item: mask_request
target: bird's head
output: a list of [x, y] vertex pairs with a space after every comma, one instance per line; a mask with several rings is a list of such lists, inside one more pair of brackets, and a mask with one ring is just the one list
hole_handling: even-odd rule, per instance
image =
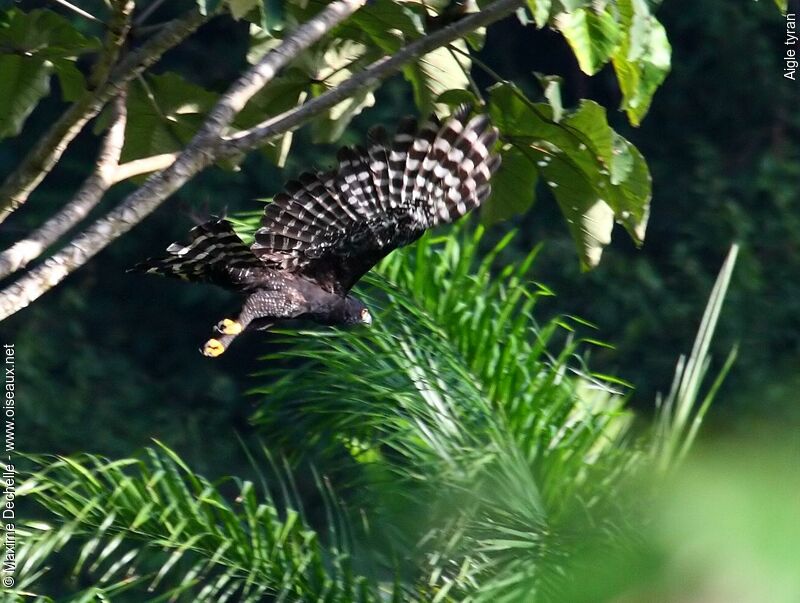
[[347, 296], [345, 300], [345, 323], [349, 325], [361, 325], [370, 326], [372, 323], [372, 317], [370, 312], [366, 305], [355, 297]]

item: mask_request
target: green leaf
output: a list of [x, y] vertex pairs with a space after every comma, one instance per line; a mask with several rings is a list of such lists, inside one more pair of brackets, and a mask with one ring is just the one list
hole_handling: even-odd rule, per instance
[[663, 27], [650, 12], [648, 4], [643, 0], [619, 0], [618, 7], [623, 35], [621, 42], [613, 56], [612, 61], [623, 96], [621, 108], [626, 111], [629, 121], [634, 125], [639, 125], [647, 112], [656, 89], [660, 86], [670, 69], [671, 55], [671, 47]]
[[436, 102], [445, 104], [451, 107], [457, 107], [464, 104], [474, 104], [478, 102], [477, 97], [471, 91], [463, 89], [454, 89], [443, 92], [436, 100]]
[[592, 9], [585, 9], [581, 8], [571, 12], [563, 12], [557, 15], [554, 22], [556, 27], [565, 37], [572, 48], [582, 71], [589, 75], [595, 74], [611, 57], [623, 37], [618, 25], [612, 16], [606, 12], [596, 12]]
[[554, 121], [559, 122], [563, 115], [563, 107], [561, 93], [562, 78], [558, 76], [546, 75], [534, 73], [543, 89], [543, 94], [552, 108]]
[[549, 18], [551, 7], [551, 0], [528, 0], [527, 5], [533, 16], [535, 24], [539, 28], [543, 28], [547, 23]]
[[261, 25], [263, 29], [272, 32], [283, 30], [285, 18], [284, 5], [281, 0], [261, 0]]
[[351, 21], [353, 28], [346, 28], [343, 34], [351, 36], [355, 39], [363, 41], [362, 34], [366, 34], [370, 41], [387, 53], [393, 53], [408, 42], [418, 38], [424, 33], [418, 21], [407, 7], [390, 0], [376, 0], [363, 7], [352, 16]]
[[[460, 53], [443, 47], [426, 54], [417, 61], [404, 67], [403, 72], [406, 78], [412, 85], [416, 105], [422, 114], [429, 114], [435, 112], [446, 112], [447, 108], [437, 104], [438, 97], [444, 92], [451, 89], [464, 88], [469, 87], [469, 80], [466, 74], [471, 69], [471, 60]], [[466, 45], [461, 39], [452, 44], [458, 47], [461, 51], [466, 52]]]
[[614, 212], [604, 200], [599, 197], [595, 187], [585, 172], [567, 156], [542, 153], [539, 162], [542, 176], [556, 199], [565, 218], [570, 232], [580, 251], [581, 266], [585, 270], [593, 268], [599, 264], [604, 247], [610, 243], [614, 222]]
[[217, 95], [185, 80], [175, 73], [166, 73], [162, 75], [155, 75], [132, 81], [129, 89], [127, 105], [128, 109], [125, 144], [123, 148], [121, 161], [128, 161], [152, 155], [178, 151], [186, 145], [202, 123], [203, 117], [216, 101]]
[[776, 5], [783, 14], [787, 13], [788, 7], [788, 0], [774, 0]]
[[55, 59], [53, 62], [56, 74], [59, 80], [63, 100], [67, 102], [72, 102], [78, 99], [86, 90], [86, 82], [84, 76], [76, 66], [74, 62], [66, 59]]
[[48, 10], [36, 10], [26, 13], [12, 9], [0, 14], [0, 88], [2, 95], [0, 102], [0, 138], [18, 135], [22, 129], [27, 118], [41, 99], [50, 92], [49, 79], [54, 70], [59, 77], [64, 100], [73, 101], [84, 91], [83, 77], [72, 61], [79, 55], [99, 48], [100, 44], [96, 38], [87, 37], [75, 30], [68, 20]]
[[250, 32], [249, 47], [246, 59], [248, 63], [255, 64], [268, 52], [280, 44], [281, 40], [271, 35], [269, 32], [258, 25], [251, 23], [249, 28]]
[[492, 193], [490, 199], [481, 207], [481, 217], [484, 222], [491, 223], [507, 219], [516, 214], [521, 214], [531, 207], [535, 199], [535, 189], [538, 178], [537, 168], [526, 153], [514, 147], [512, 147], [502, 152], [502, 164], [492, 180]]
[[14, 8], [0, 15], [0, 47], [4, 53], [22, 55], [26, 57], [36, 57], [41, 59], [74, 58], [81, 54], [99, 49], [102, 45], [97, 38], [85, 36], [76, 30], [68, 20], [53, 12], [39, 9], [25, 13]]
[[490, 114], [505, 139], [515, 144], [537, 168], [561, 207], [580, 252], [582, 267], [591, 268], [599, 261], [603, 246], [609, 242], [614, 221], [620, 221], [637, 244], [643, 241], [648, 217], [651, 192], [651, 179], [645, 162], [638, 150], [608, 125], [605, 109], [593, 101], [582, 100], [577, 110], [567, 113], [560, 122], [555, 122], [555, 109], [549, 104], [530, 102], [514, 85], [504, 84], [491, 88]]
[[0, 139], [18, 135], [21, 131], [25, 121], [41, 99], [49, 92], [49, 81], [52, 70], [52, 65], [42, 60], [11, 55], [0, 55], [0, 89], [4, 90], [0, 97]]

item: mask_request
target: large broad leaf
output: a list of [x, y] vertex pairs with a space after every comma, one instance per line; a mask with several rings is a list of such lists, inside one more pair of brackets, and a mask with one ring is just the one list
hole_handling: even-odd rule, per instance
[[538, 178], [538, 171], [524, 150], [513, 147], [502, 151], [502, 162], [499, 169], [492, 179], [492, 193], [490, 198], [481, 209], [481, 216], [483, 221], [490, 223], [506, 219], [516, 214], [520, 214], [529, 209], [535, 199], [535, 189]]
[[539, 28], [543, 28], [547, 23], [550, 15], [551, 5], [551, 0], [528, 0], [527, 4], [530, 11], [533, 16], [535, 24]]
[[650, 12], [648, 4], [645, 0], [618, 0], [617, 4], [623, 36], [620, 44], [613, 56], [613, 64], [623, 96], [622, 107], [626, 112], [631, 123], [635, 125], [639, 124], [649, 108], [654, 92], [664, 80], [670, 68], [671, 48], [663, 27]]
[[[583, 267], [592, 268], [599, 261], [603, 247], [608, 244], [614, 221], [620, 221], [637, 244], [643, 241], [648, 216], [651, 185], [648, 169], [639, 151], [608, 125], [604, 108], [591, 101], [582, 101], [577, 110], [566, 114], [560, 122], [556, 122], [553, 106], [543, 103], [533, 103], [524, 97], [522, 92], [510, 84], [501, 84], [491, 90], [490, 112], [505, 141], [509, 141], [528, 159], [531, 169], [536, 169], [549, 186], [566, 218], [571, 232], [579, 248]], [[515, 167], [520, 174], [523, 168]]]
[[147, 76], [141, 80], [134, 80], [130, 85], [127, 104], [128, 112], [125, 143], [121, 160], [126, 161], [159, 154], [177, 151], [185, 146], [200, 127], [204, 116], [216, 101], [217, 95], [185, 80], [179, 75], [171, 73], [155, 76]]
[[592, 9], [585, 9], [581, 8], [571, 12], [563, 12], [555, 16], [554, 22], [556, 27], [565, 37], [572, 48], [582, 71], [590, 75], [594, 74], [609, 60], [622, 39], [622, 35], [618, 24], [610, 14], [604, 11], [596, 12]]
[[342, 35], [365, 42], [364, 35], [371, 42], [386, 52], [391, 54], [410, 41], [418, 38], [424, 33], [421, 22], [409, 8], [391, 0], [375, 0], [357, 11], [349, 21], [342, 28]]
[[4, 91], [0, 96], [0, 139], [19, 134], [28, 116], [36, 106], [41, 98], [49, 93], [49, 81], [52, 70], [50, 65], [41, 60], [9, 55], [0, 55], [0, 87]]
[[[434, 112], [447, 113], [447, 107], [436, 102], [439, 96], [446, 91], [453, 89], [463, 89], [469, 86], [468, 74], [471, 68], [471, 60], [459, 52], [443, 47], [426, 54], [417, 61], [406, 66], [403, 70], [406, 79], [412, 84], [415, 102], [422, 115]], [[461, 39], [452, 44], [462, 51], [466, 53], [466, 44]]]
[[82, 74], [75, 66], [73, 60], [80, 54], [99, 48], [99, 40], [81, 35], [65, 18], [46, 10], [36, 10], [26, 13], [13, 9], [0, 14], [0, 113], [0, 138], [19, 135], [26, 119], [44, 96], [48, 94], [50, 77], [54, 72], [58, 75], [64, 100], [73, 101], [85, 91], [85, 82]]
[[67, 57], [74, 58], [78, 55], [96, 50], [100, 47], [100, 42], [95, 38], [85, 36], [76, 30], [68, 20], [53, 12], [46, 10], [35, 10], [25, 13], [14, 8], [0, 15], [0, 46], [4, 53], [20, 53], [28, 57], [37, 57], [43, 59], [51, 59]]

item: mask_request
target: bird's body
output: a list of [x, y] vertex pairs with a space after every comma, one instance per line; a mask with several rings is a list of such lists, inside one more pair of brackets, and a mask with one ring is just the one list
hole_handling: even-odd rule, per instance
[[462, 109], [442, 125], [434, 118], [417, 131], [414, 120], [403, 120], [391, 144], [382, 128], [371, 130], [369, 148], [340, 149], [338, 170], [303, 174], [295, 181], [290, 181], [266, 208], [253, 245], [247, 248], [226, 220], [212, 220], [193, 229], [188, 245], [171, 244], [168, 257], [141, 263], [136, 269], [196, 281], [210, 282], [248, 295], [241, 313], [236, 320], [225, 319], [216, 326], [219, 336], [208, 341], [202, 352], [213, 357], [223, 352], [234, 337], [247, 328], [260, 328], [285, 319], [306, 318], [324, 324], [369, 324], [372, 320], [365, 305], [348, 293], [356, 282], [391, 250], [417, 240], [428, 228], [453, 221], [476, 207], [490, 194], [489, 179], [499, 165], [499, 156], [490, 153], [498, 134], [483, 115], [467, 120], [467, 111]]

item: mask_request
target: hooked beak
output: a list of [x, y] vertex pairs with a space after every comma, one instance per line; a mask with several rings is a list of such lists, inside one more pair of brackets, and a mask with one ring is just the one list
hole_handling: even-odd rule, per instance
[[360, 317], [361, 319], [361, 323], [367, 326], [371, 325], [373, 321], [371, 314], [367, 308], [364, 308], [361, 312]]

